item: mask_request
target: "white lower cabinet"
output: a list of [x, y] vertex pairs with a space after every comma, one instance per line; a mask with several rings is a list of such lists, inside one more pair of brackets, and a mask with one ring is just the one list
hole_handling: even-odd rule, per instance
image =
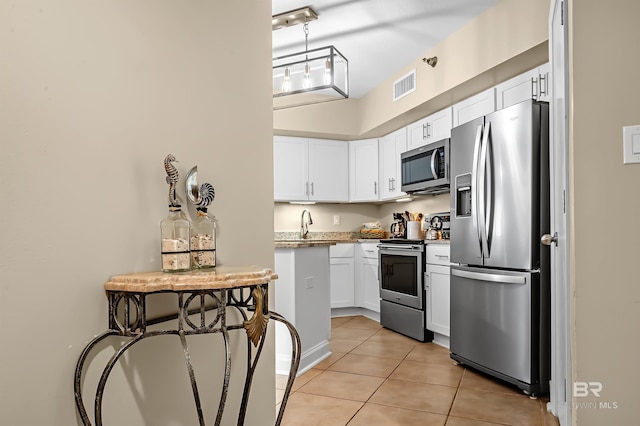
[[378, 276], [379, 263], [378, 256], [378, 243], [359, 243], [356, 255], [355, 288], [355, 306], [365, 308], [375, 312], [380, 312], [380, 298]]
[[330, 246], [330, 302], [331, 308], [336, 308], [353, 307], [355, 304], [355, 298], [354, 281], [355, 277], [354, 254], [354, 244], [341, 243], [334, 246]]
[[426, 276], [425, 289], [426, 287], [427, 313], [427, 329], [447, 337], [450, 335], [450, 245], [427, 245], [426, 251], [427, 255]]

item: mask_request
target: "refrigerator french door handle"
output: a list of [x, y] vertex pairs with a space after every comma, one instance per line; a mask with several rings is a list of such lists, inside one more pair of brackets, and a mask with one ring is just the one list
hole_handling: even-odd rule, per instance
[[490, 159], [487, 154], [489, 150], [491, 127], [491, 121], [487, 122], [483, 136], [480, 159], [481, 169], [481, 184], [480, 188], [482, 193], [479, 199], [482, 204], [481, 211], [482, 216], [481, 225], [481, 230], [483, 250], [483, 254], [484, 258], [490, 258], [489, 235], [488, 227], [491, 223], [491, 208], [487, 209], [487, 206], [491, 207], [491, 199], [492, 195], [491, 190], [490, 174], [491, 168], [487, 166], [490, 162]]
[[431, 165], [430, 163], [432, 175], [434, 180], [439, 178], [436, 168], [436, 163], [438, 152], [438, 148], [434, 149], [431, 155]]
[[478, 199], [478, 167], [480, 151], [480, 147], [482, 134], [482, 125], [478, 125], [477, 128], [474, 147], [472, 170], [471, 199], [472, 197], [471, 216], [473, 225], [474, 224], [478, 240], [478, 244], [480, 248], [480, 257], [483, 258], [482, 247], [482, 243], [479, 216], [478, 214], [480, 206]]
[[513, 284], [526, 284], [526, 276], [518, 276], [495, 274], [483, 273], [468, 271], [463, 270], [451, 269], [451, 275], [463, 278], [482, 281], [498, 283]]

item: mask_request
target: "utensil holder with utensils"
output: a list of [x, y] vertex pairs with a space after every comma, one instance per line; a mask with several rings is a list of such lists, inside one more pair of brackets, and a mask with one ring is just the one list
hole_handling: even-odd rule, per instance
[[422, 221], [407, 221], [407, 239], [411, 239], [420, 240], [424, 239]]

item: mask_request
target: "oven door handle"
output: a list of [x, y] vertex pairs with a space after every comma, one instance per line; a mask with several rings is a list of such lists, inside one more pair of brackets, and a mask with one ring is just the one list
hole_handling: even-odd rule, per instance
[[417, 245], [413, 245], [409, 246], [400, 247], [392, 246], [394, 247], [384, 246], [379, 246], [380, 255], [381, 254], [383, 254], [383, 251], [387, 251], [406, 252], [417, 252], [421, 251], [421, 246]]

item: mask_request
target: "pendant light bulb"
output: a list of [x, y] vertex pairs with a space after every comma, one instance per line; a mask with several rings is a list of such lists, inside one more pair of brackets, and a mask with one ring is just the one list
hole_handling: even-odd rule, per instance
[[325, 85], [329, 85], [332, 84], [332, 76], [331, 61], [328, 57], [325, 62], [324, 83]]
[[310, 67], [308, 63], [305, 63], [304, 72], [303, 88], [307, 89], [311, 88], [311, 82]]
[[284, 71], [284, 77], [282, 87], [282, 92], [289, 92], [291, 89], [290, 72], [289, 67], [286, 67]]

